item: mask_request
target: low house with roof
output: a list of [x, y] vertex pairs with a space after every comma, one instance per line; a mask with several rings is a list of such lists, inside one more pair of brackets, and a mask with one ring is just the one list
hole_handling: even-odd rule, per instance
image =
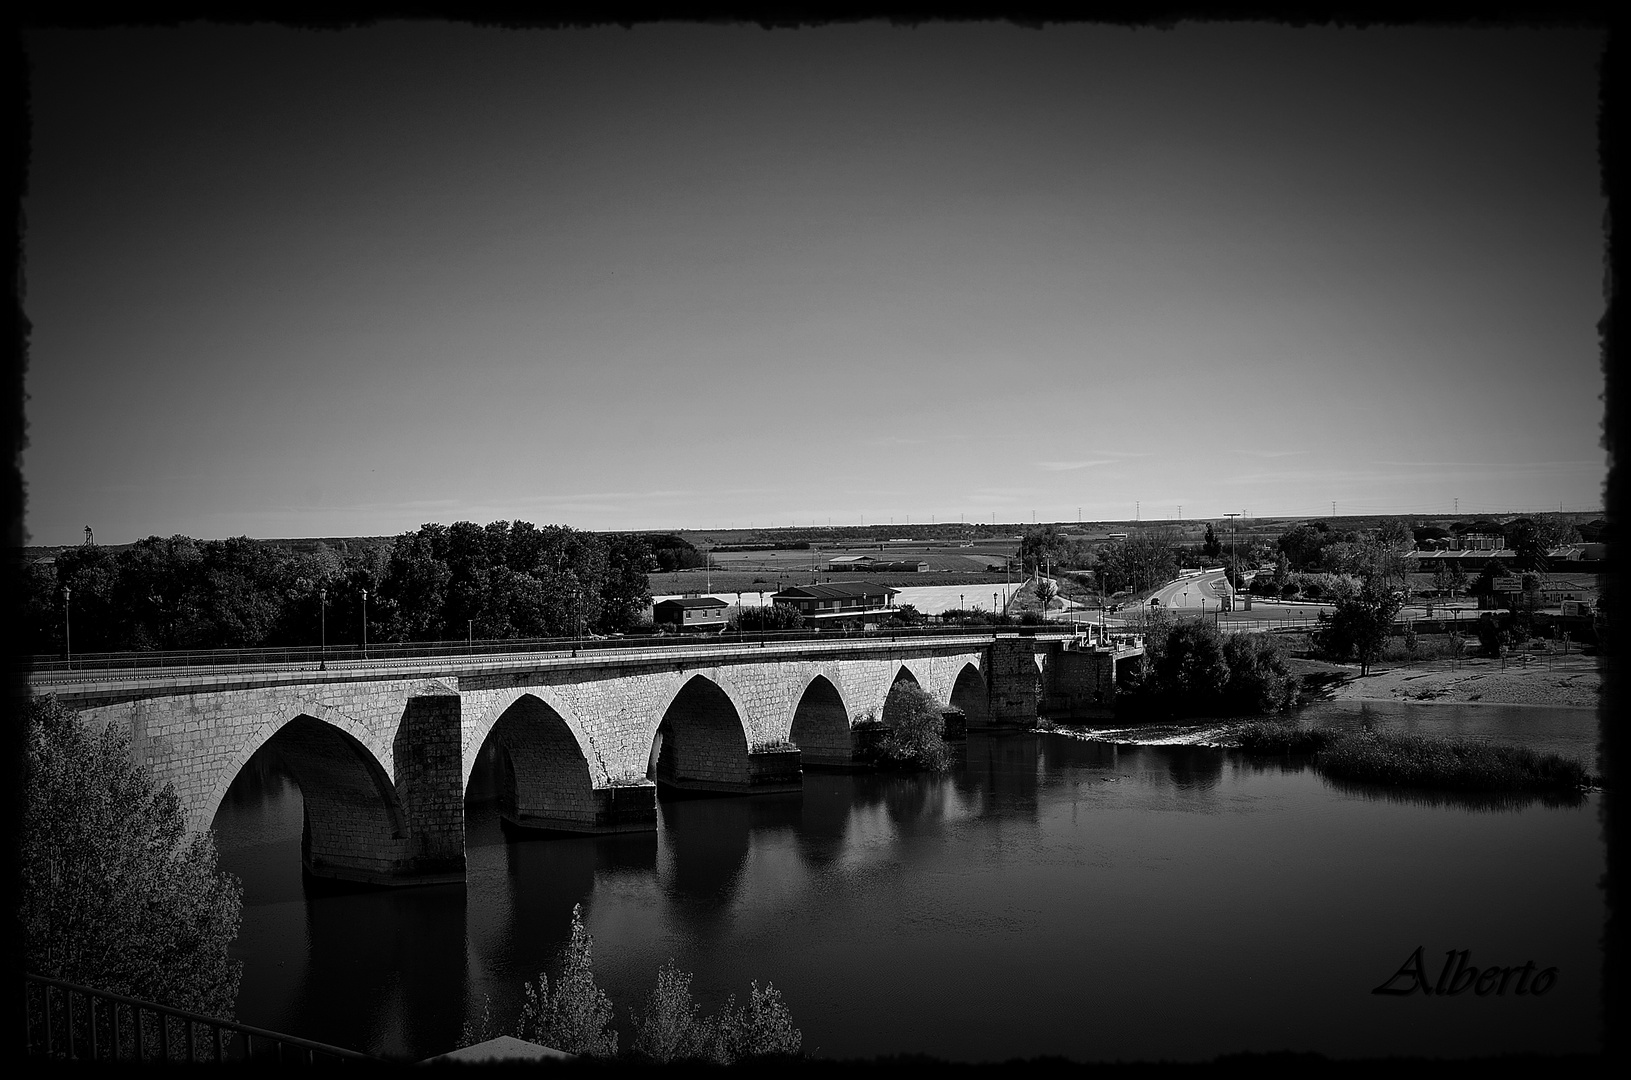
[[686, 597], [662, 600], [653, 605], [653, 621], [660, 626], [666, 624], [676, 626], [682, 631], [721, 630], [725, 624], [725, 611], [728, 606], [724, 600], [710, 596]]
[[893, 597], [898, 591], [886, 585], [863, 582], [837, 582], [790, 587], [774, 594], [772, 598], [773, 603], [790, 605], [804, 615], [808, 623], [817, 627], [842, 624], [877, 625], [893, 614]]

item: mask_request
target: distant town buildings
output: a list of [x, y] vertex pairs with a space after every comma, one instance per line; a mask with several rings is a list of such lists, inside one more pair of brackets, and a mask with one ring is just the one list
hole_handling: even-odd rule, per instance
[[726, 601], [710, 596], [663, 600], [653, 605], [653, 621], [660, 626], [667, 624], [679, 627], [682, 631], [721, 630], [725, 624]]
[[827, 562], [828, 570], [832, 572], [900, 572], [923, 573], [928, 572], [930, 566], [926, 561], [910, 560], [886, 560], [867, 555], [846, 555], [834, 557]]
[[876, 625], [893, 614], [892, 600], [897, 591], [889, 586], [864, 582], [841, 582], [792, 587], [775, 593], [772, 598], [773, 603], [793, 606], [814, 626], [847, 623], [862, 625]]

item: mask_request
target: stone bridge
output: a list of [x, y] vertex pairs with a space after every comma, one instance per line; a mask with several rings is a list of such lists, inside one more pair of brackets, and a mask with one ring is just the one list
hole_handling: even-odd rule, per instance
[[160, 783], [172, 783], [194, 830], [209, 829], [230, 785], [251, 756], [266, 746], [276, 751], [300, 787], [305, 807], [303, 862], [312, 875], [379, 884], [420, 884], [464, 879], [464, 796], [483, 749], [498, 758], [500, 812], [514, 825], [580, 834], [655, 829], [657, 786], [719, 794], [797, 790], [805, 767], [851, 767], [856, 755], [856, 722], [873, 715], [889, 724], [894, 686], [907, 681], [966, 714], [970, 728], [1031, 727], [1040, 707], [1072, 711], [1107, 706], [1114, 691], [1116, 661], [1142, 650], [1082, 647], [1045, 632], [1040, 636], [961, 634], [916, 638], [686, 645], [562, 655], [530, 654], [342, 663], [320, 671], [309, 666], [33, 677], [36, 692], [52, 692], [92, 722], [128, 724], [134, 753]]

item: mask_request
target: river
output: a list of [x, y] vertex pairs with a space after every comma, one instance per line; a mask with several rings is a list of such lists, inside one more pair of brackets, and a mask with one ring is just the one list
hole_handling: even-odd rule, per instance
[[[1332, 786], [1301, 761], [1253, 761], [1236, 752], [1193, 745], [1121, 745], [1050, 733], [969, 738], [947, 777], [808, 773], [802, 794], [661, 802], [656, 833], [585, 839], [506, 841], [492, 806], [490, 771], [479, 766], [467, 802], [467, 885], [340, 893], [307, 892], [299, 867], [301, 795], [271, 757], [258, 755], [239, 776], [214, 823], [223, 867], [245, 881], [244, 921], [234, 952], [246, 964], [236, 1012], [239, 1021], [395, 1058], [418, 1059], [449, 1050], [487, 997], [501, 1026], [514, 1020], [523, 981], [552, 968], [577, 903], [594, 938], [594, 969], [628, 1044], [631, 1019], [666, 959], [695, 974], [692, 990], [706, 1012], [768, 980], [781, 991], [810, 1053], [829, 1059], [915, 1052], [970, 1062], [1056, 1054], [1079, 1060], [1138, 1059], [1204, 1060], [1233, 1051], [1312, 1050], [1335, 1057], [1597, 1051], [1604, 859], [1596, 794], [1562, 805], [1489, 806]], [[1552, 749], [1594, 763], [1596, 715], [1587, 710], [1326, 703], [1315, 708], [1321, 721], [1465, 732]], [[1375, 996], [1420, 946], [1435, 981], [1448, 950], [1467, 950], [1469, 964], [1557, 969], [1545, 995]]]

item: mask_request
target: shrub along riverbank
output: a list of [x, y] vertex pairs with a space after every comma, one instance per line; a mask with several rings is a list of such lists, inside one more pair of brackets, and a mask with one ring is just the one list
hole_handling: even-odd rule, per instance
[[1341, 780], [1392, 787], [1478, 792], [1533, 792], [1579, 790], [1596, 782], [1581, 764], [1556, 754], [1541, 754], [1527, 748], [1500, 745], [1463, 737], [1443, 737], [1369, 729], [1334, 734], [1315, 728], [1304, 728], [1294, 720], [1269, 719], [1246, 722], [1235, 732], [1243, 751], [1260, 754], [1314, 754], [1314, 766], [1322, 775]]

